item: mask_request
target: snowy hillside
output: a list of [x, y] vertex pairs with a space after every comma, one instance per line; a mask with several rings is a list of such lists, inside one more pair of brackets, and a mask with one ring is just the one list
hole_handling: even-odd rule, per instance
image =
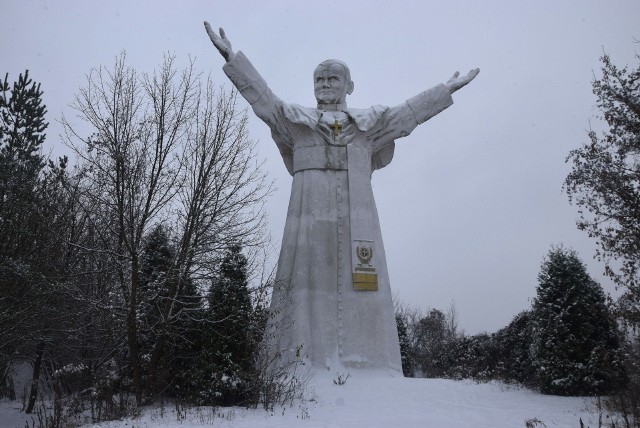
[[[571, 397], [546, 396], [524, 389], [498, 383], [478, 384], [468, 381], [456, 381], [440, 379], [413, 379], [358, 372], [352, 372], [344, 385], [336, 385], [333, 381], [338, 375], [322, 374], [315, 376], [309, 389], [308, 400], [277, 408], [272, 413], [259, 409], [228, 408], [215, 410], [208, 408], [176, 409], [175, 405], [166, 405], [163, 410], [158, 407], [146, 408], [140, 417], [134, 420], [116, 421], [98, 425], [103, 428], [128, 427], [254, 427], [332, 427], [392, 427], [396, 428], [413, 427], [478, 427], [505, 428], [525, 427], [528, 420], [532, 427], [580, 427], [580, 417], [586, 426], [598, 427], [598, 417], [591, 399]], [[0, 426], [23, 428], [25, 419], [23, 415], [5, 401], [2, 410]]]

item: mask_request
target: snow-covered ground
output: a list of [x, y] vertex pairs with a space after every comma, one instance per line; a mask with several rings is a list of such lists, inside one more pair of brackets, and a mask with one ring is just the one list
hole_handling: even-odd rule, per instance
[[[504, 428], [526, 427], [529, 420], [533, 427], [580, 427], [580, 417], [586, 426], [598, 427], [598, 415], [591, 399], [572, 397], [546, 396], [525, 389], [493, 382], [480, 384], [469, 381], [456, 381], [440, 379], [417, 379], [394, 377], [377, 373], [352, 372], [344, 385], [336, 385], [333, 381], [338, 375], [317, 374], [311, 382], [307, 392], [307, 399], [284, 407], [276, 407], [272, 413], [259, 409], [227, 408], [220, 409], [194, 408], [176, 410], [175, 406], [167, 405], [162, 409], [157, 406], [144, 409], [141, 416], [133, 420], [115, 421], [99, 424], [101, 428], [158, 427], [273, 427], [335, 427], [384, 427], [400, 428], [409, 427], [479, 427]], [[20, 411], [20, 403], [0, 402], [0, 426], [24, 428], [26, 417]]]

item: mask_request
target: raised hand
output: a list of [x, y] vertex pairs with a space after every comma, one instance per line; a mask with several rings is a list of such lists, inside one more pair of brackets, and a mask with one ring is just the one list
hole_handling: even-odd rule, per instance
[[475, 68], [477, 69], [473, 69], [463, 77], [459, 77], [460, 74], [457, 70], [454, 74], [445, 84], [450, 93], [453, 93], [459, 89], [463, 87], [473, 80], [478, 74], [480, 72], [479, 68]]
[[206, 20], [204, 23], [205, 28], [210, 39], [214, 45], [220, 53], [225, 59], [227, 62], [234, 54], [232, 48], [231, 43], [226, 37], [224, 30], [221, 27], [219, 30], [219, 35], [214, 32], [209, 24]]

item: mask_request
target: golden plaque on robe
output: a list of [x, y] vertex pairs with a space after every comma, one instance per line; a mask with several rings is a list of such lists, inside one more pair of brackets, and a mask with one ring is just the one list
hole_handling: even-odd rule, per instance
[[373, 241], [354, 241], [353, 245], [355, 253], [354, 263], [352, 275], [353, 283], [353, 289], [357, 291], [378, 291], [378, 278], [376, 268], [372, 265], [373, 253]]
[[359, 291], [378, 291], [378, 285], [377, 274], [357, 273], [353, 273], [353, 286], [354, 290]]

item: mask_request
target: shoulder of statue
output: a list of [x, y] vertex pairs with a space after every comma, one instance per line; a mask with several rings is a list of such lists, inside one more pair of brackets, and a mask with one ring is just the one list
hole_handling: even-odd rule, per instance
[[306, 107], [296, 104], [283, 103], [283, 113], [286, 119], [293, 123], [306, 125], [314, 129], [318, 121], [321, 114], [314, 108]]
[[379, 105], [375, 105], [367, 109], [362, 109], [350, 108], [346, 111], [349, 116], [353, 119], [357, 126], [359, 130], [364, 132], [369, 130], [375, 126], [375, 125], [389, 108], [386, 106]]

